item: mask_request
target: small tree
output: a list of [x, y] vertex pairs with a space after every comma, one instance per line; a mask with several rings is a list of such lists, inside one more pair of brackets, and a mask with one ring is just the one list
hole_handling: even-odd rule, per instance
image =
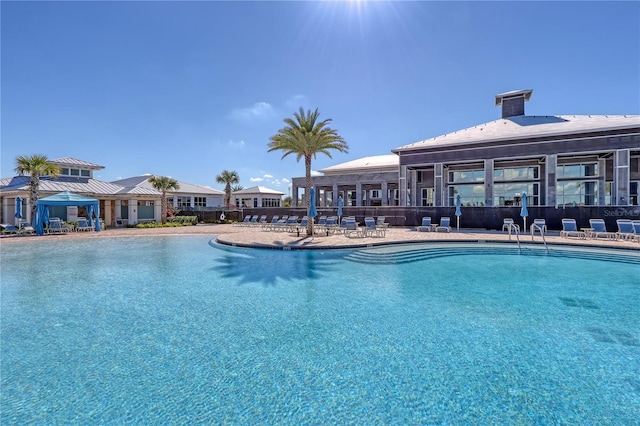
[[225, 207], [229, 208], [231, 197], [232, 189], [232, 185], [239, 184], [239, 175], [234, 171], [223, 170], [216, 178], [217, 183], [225, 184], [225, 196], [224, 203]]
[[172, 191], [178, 190], [180, 188], [177, 180], [164, 176], [152, 176], [149, 181], [155, 189], [162, 192], [161, 207], [161, 219], [164, 225], [167, 221], [167, 192]]
[[60, 173], [60, 168], [50, 163], [46, 155], [36, 154], [29, 156], [18, 156], [16, 159], [16, 166], [14, 170], [19, 176], [29, 175], [30, 177], [29, 187], [30, 191], [31, 217], [34, 219], [36, 203], [39, 198], [39, 189], [40, 177], [45, 176], [49, 176], [53, 178], [57, 177]]

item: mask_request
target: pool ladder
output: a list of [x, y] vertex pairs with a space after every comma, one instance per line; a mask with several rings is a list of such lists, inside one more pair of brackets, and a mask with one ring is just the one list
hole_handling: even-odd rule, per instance
[[519, 252], [521, 251], [521, 248], [519, 234], [519, 227], [516, 225], [512, 223], [511, 222], [508, 226], [509, 240], [511, 240], [512, 231], [515, 234]]
[[534, 239], [534, 235], [536, 230], [539, 232], [543, 242], [545, 248], [547, 253], [549, 253], [549, 249], [546, 240], [544, 230], [544, 228], [539, 226], [532, 226], [531, 231], [531, 236], [532, 242]]

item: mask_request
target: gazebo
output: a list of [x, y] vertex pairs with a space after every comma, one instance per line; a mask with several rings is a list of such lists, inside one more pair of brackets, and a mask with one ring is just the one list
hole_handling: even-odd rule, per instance
[[48, 222], [49, 218], [49, 207], [54, 206], [72, 206], [85, 207], [87, 210], [89, 225], [93, 227], [94, 217], [95, 215], [95, 231], [100, 232], [100, 215], [99, 200], [66, 191], [51, 196], [40, 199], [36, 201], [36, 208], [34, 226], [37, 235], [44, 235], [44, 223]]

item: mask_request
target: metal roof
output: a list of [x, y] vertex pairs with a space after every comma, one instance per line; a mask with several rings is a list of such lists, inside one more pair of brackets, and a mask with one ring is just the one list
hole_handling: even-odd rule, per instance
[[331, 166], [320, 170], [318, 170], [326, 175], [363, 172], [371, 172], [384, 170], [393, 171], [397, 171], [399, 164], [399, 157], [395, 154], [387, 154], [385, 155], [370, 156]]
[[[111, 182], [125, 188], [118, 193], [158, 195], [162, 192], [157, 191], [149, 181], [149, 179], [154, 175], [141, 175]], [[225, 194], [224, 192], [216, 189], [204, 186], [178, 181], [179, 189], [171, 192], [176, 195], [183, 194], [191, 194], [214, 195], [220, 196]]]
[[285, 194], [282, 192], [261, 186], [253, 186], [255, 187], [244, 188], [241, 190], [233, 192], [233, 195], [257, 194], [266, 195], [278, 195], [280, 196]]
[[564, 135], [573, 136], [584, 133], [640, 128], [640, 115], [573, 115], [551, 116], [525, 116], [503, 118], [454, 132], [395, 148], [392, 152], [401, 152], [407, 150], [473, 143], [474, 142], [486, 142], [560, 136]]
[[[63, 176], [53, 179], [46, 177], [40, 177], [39, 190], [43, 192], [53, 192], [55, 193], [67, 191], [86, 194], [107, 195], [117, 194], [122, 188], [121, 186], [89, 178]], [[16, 176], [18, 177], [3, 179], [0, 182], [0, 192], [19, 191], [29, 191], [30, 176]]]
[[99, 170], [104, 169], [104, 166], [82, 160], [77, 159], [70, 157], [61, 158], [50, 160], [48, 162], [57, 166], [62, 167], [69, 167], [71, 166], [84, 168], [94, 170]]

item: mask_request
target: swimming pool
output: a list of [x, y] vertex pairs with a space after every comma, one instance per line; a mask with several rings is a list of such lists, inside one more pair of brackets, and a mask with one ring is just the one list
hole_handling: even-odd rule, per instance
[[1, 244], [1, 424], [190, 423], [231, 424], [431, 424], [435, 423], [566, 424], [637, 424], [640, 417], [640, 257], [636, 251], [622, 254], [564, 249], [517, 251], [511, 246], [483, 244], [467, 245], [394, 246], [371, 249], [291, 252], [212, 248], [208, 236], [161, 236], [32, 242]]

